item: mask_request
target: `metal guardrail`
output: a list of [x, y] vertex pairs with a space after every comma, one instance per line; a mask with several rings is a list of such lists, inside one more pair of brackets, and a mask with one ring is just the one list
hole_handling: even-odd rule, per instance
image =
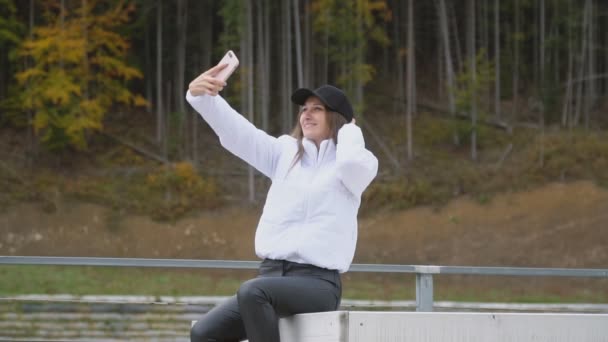
[[[416, 311], [433, 311], [433, 275], [438, 274], [522, 276], [544, 276], [608, 278], [608, 269], [539, 268], [517, 267], [483, 267], [449, 266], [402, 265], [388, 264], [352, 264], [349, 270], [351, 272], [400, 273], [411, 273], [416, 274]], [[9, 256], [0, 256], [0, 264], [11, 265], [56, 265], [89, 266], [134, 267], [189, 268], [236, 269], [257, 269], [260, 261], [216, 260], [174, 259], [122, 258], [74, 257]]]

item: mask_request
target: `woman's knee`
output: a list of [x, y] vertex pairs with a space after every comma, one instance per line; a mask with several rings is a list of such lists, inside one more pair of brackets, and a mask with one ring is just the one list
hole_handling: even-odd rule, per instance
[[239, 305], [246, 305], [252, 303], [262, 303], [268, 301], [268, 297], [267, 299], [265, 293], [260, 286], [258, 279], [252, 279], [242, 283], [237, 292], [237, 298]]
[[204, 342], [215, 341], [215, 340], [211, 338], [211, 331], [209, 330], [207, 325], [200, 321], [198, 321], [191, 329], [190, 334], [190, 338], [191, 342]]
[[190, 342], [206, 342], [225, 341], [221, 338], [226, 336], [226, 332], [218, 331], [218, 328], [214, 328], [212, 325], [208, 324], [210, 322], [204, 322], [204, 320], [199, 320], [190, 330]]

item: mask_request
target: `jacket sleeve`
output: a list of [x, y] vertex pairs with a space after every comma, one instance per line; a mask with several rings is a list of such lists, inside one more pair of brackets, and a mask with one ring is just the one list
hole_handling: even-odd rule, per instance
[[192, 106], [204, 119], [218, 136], [221, 144], [226, 149], [252, 166], [268, 177], [272, 178], [281, 149], [278, 139], [269, 135], [265, 132], [258, 129], [250, 122], [236, 111], [219, 95], [215, 96], [204, 95], [198, 96], [194, 96], [188, 91], [186, 95], [186, 99]]
[[356, 196], [360, 197], [363, 192], [375, 177], [378, 169], [378, 160], [370, 151], [366, 149], [363, 136], [360, 128], [354, 124], [346, 124], [338, 131], [338, 140], [336, 156], [338, 176], [347, 189]]

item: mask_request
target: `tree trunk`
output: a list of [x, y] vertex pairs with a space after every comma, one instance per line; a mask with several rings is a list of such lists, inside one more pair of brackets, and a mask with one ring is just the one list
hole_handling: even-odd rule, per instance
[[[552, 84], [560, 84], [562, 80], [561, 77], [561, 70], [562, 66], [561, 55], [563, 52], [558, 49], [552, 49], [553, 55], [553, 75]], [[556, 20], [553, 20], [552, 29], [551, 28], [550, 39], [553, 41], [560, 39], [560, 28], [558, 23], [556, 23]], [[554, 9], [554, 15], [559, 15], [559, 8], [556, 6]]]
[[402, 60], [402, 50], [400, 30], [401, 16], [401, 1], [397, 1], [395, 5], [393, 24], [395, 51], [395, 56], [397, 84], [395, 96], [397, 100], [394, 104], [393, 110], [401, 113], [404, 111], [405, 97], [404, 99], [405, 89], [405, 82], [404, 78], [405, 74], [404, 66]]
[[462, 56], [460, 41], [459, 37], [460, 37], [458, 29], [457, 16], [452, 2], [449, 3], [453, 5], [450, 7], [450, 13], [447, 17], [453, 19], [451, 20], [452, 26], [452, 30], [455, 44], [456, 58], [456, 70], [461, 70], [464, 64]]
[[[484, 52], [484, 58], [489, 65], [490, 63], [490, 51], [489, 32], [490, 28], [488, 15], [490, 14], [488, 1], [481, 1], [476, 5], [478, 13], [478, 21], [480, 40], [479, 44], [481, 48]], [[485, 87], [482, 89], [478, 89], [483, 93], [479, 96], [483, 96], [483, 100], [479, 102], [479, 105], [482, 106], [482, 112], [490, 113], [491, 104], [491, 100], [490, 87]]]
[[437, 65], [437, 85], [438, 83], [437, 91], [437, 97], [440, 103], [445, 101], [444, 86], [447, 82], [445, 80], [445, 76], [443, 58], [444, 54], [441, 34], [441, 30], [440, 25], [437, 30], [436, 53], [437, 53], [436, 57]]
[[[513, 94], [512, 105], [511, 118], [512, 122], [516, 121], [516, 114], [518, 109], [519, 89], [519, 68], [520, 52], [519, 54], [520, 40], [519, 38], [520, 34], [520, 13], [519, 0], [514, 0], [515, 2], [514, 16], [515, 26], [514, 50], [514, 54], [513, 79]], [[511, 127], [512, 125], [508, 126]]]
[[[441, 29], [444, 49], [446, 70], [448, 103], [450, 113], [453, 118], [456, 113], [455, 107], [454, 90], [454, 72], [452, 59], [450, 39], [448, 29], [448, 22], [447, 11], [445, 3], [445, 0], [439, 0], [439, 5], [438, 9], [439, 13], [439, 21]], [[455, 145], [459, 145], [459, 140], [457, 132], [454, 132], [453, 139]]]
[[588, 0], [589, 14], [587, 37], [588, 55], [587, 80], [585, 89], [587, 90], [587, 95], [585, 98], [585, 107], [584, 111], [585, 129], [589, 131], [590, 119], [590, 113], [596, 98], [596, 81], [594, 76], [596, 71], [595, 34], [595, 15], [594, 0]]
[[294, 22], [296, 51], [297, 83], [298, 88], [303, 87], [303, 73], [302, 56], [301, 33], [301, 29], [299, 11], [299, 0], [293, 0], [293, 10]]
[[[154, 71], [152, 66], [151, 47], [151, 33], [150, 27], [147, 18], [144, 23], [144, 48], [145, 52], [144, 61], [144, 74], [149, 77], [144, 77], [146, 99], [148, 102], [146, 109], [149, 114], [152, 114], [153, 90], [153, 77]], [[153, 9], [152, 5], [148, 2], [143, 12], [147, 13]]]
[[408, 0], [408, 17], [407, 40], [408, 51], [407, 58], [407, 107], [406, 118], [407, 140], [407, 160], [413, 160], [413, 154], [412, 121], [412, 115], [415, 110], [414, 106], [415, 88], [414, 69], [415, 71], [415, 53], [414, 30], [413, 0]]
[[268, 129], [268, 84], [267, 80], [268, 72], [267, 62], [268, 56], [265, 55], [267, 48], [266, 34], [265, 15], [265, 5], [263, 1], [257, 1], [257, 34], [259, 43], [257, 44], [258, 74], [258, 81], [260, 92], [260, 103], [261, 125], [262, 130], [267, 131]]
[[270, 101], [272, 89], [271, 88], [271, 83], [273, 72], [272, 64], [271, 43], [270, 33], [271, 31], [271, 20], [270, 22], [271, 14], [271, 5], [275, 2], [267, 1], [264, 7], [264, 42], [263, 46], [265, 59], [263, 62], [265, 70], [264, 76], [265, 82], [265, 87], [264, 91], [265, 95], [262, 100], [262, 113], [264, 116], [263, 122], [265, 127], [264, 129], [266, 132], [269, 128], [269, 122], [271, 121], [270, 114], [270, 108], [271, 104]]
[[87, 16], [86, 18], [87, 10], [87, 0], [82, 0], [82, 21], [83, 39], [83, 43], [85, 46], [83, 50], [84, 52], [83, 60], [84, 68], [83, 77], [85, 81], [83, 83], [83, 98], [88, 101], [89, 98], [89, 91], [88, 86], [89, 72], [88, 49], [87, 47], [88, 43], [88, 37]]
[[165, 80], [165, 87], [164, 96], [166, 96], [164, 103], [165, 107], [163, 111], [165, 114], [163, 118], [163, 134], [161, 147], [162, 155], [166, 160], [170, 160], [168, 147], [171, 133], [172, 133], [171, 121], [169, 120], [169, 116], [171, 105], [171, 101], [173, 97], [173, 90], [174, 88], [171, 80]]
[[[246, 22], [248, 28], [244, 31], [247, 32], [246, 39], [246, 48], [247, 54], [246, 63], [248, 71], [247, 74], [247, 108], [248, 118], [250, 122], [254, 123], [254, 107], [255, 103], [254, 98], [254, 77], [253, 73], [254, 67], [253, 31], [254, 27], [253, 21], [251, 4], [247, 1], [245, 10], [247, 18]], [[251, 165], [248, 165], [249, 202], [255, 202], [255, 171]]]
[[279, 56], [280, 62], [280, 67], [279, 71], [281, 88], [280, 87], [281, 95], [280, 101], [281, 115], [281, 133], [286, 133], [290, 128], [287, 123], [289, 110], [287, 74], [289, 68], [288, 59], [289, 50], [287, 49], [290, 30], [288, 24], [289, 15], [286, 16], [285, 13], [289, 13], [289, 1], [282, 1], [280, 4], [280, 21], [281, 25], [279, 30], [281, 39], [280, 44]]
[[312, 34], [311, 19], [311, 15], [310, 10], [309, 1], [305, 0], [304, 3], [304, 43], [303, 41], [304, 49], [304, 55], [303, 57], [304, 61], [303, 84], [310, 87], [314, 85], [312, 78], [312, 75], [314, 75], [314, 65], [312, 62], [313, 51], [312, 50], [314, 45], [311, 40]]
[[292, 37], [291, 32], [292, 20], [291, 11], [292, 1], [282, 1], [281, 4], [284, 15], [282, 15], [283, 21], [283, 46], [284, 48], [281, 54], [283, 59], [281, 77], [282, 75], [282, 87], [283, 95], [281, 100], [282, 102], [282, 113], [283, 117], [282, 122], [282, 132], [289, 132], [293, 127], [293, 120], [292, 105], [290, 99], [291, 91], [293, 86], [292, 67]]
[[161, 146], [164, 133], [164, 124], [163, 101], [162, 56], [162, 0], [157, 0], [157, 21], [156, 25], [157, 29], [156, 34], [157, 38], [156, 65], [156, 100], [157, 122], [156, 140], [158, 145]]
[[[63, 37], [64, 34], [65, 12], [66, 11], [65, 0], [61, 0], [60, 3], [60, 33]], [[60, 60], [59, 65], [60, 63], [60, 68], [63, 69], [64, 67], [62, 49], [60, 49], [59, 52], [60, 56]]]
[[467, 51], [469, 63], [469, 69], [472, 84], [471, 95], [471, 159], [476, 162], [477, 159], [477, 99], [476, 80], [477, 76], [476, 71], [476, 47], [475, 26], [476, 28], [475, 19], [475, 0], [467, 0], [467, 11], [468, 15], [467, 28]]
[[188, 4], [187, 0], [177, 0], [177, 31], [176, 54], [176, 71], [174, 91], [175, 97], [174, 99], [179, 117], [178, 132], [179, 132], [176, 138], [178, 139], [182, 158], [186, 155], [185, 150], [189, 144], [187, 144], [187, 135], [188, 131], [186, 125], [186, 110], [184, 93], [186, 88], [185, 83], [186, 47], [187, 35], [187, 10]]
[[539, 63], [538, 61], [539, 69], [539, 73], [538, 78], [540, 86], [540, 90], [541, 102], [545, 102], [545, 26], [545, 0], [539, 0]]
[[[608, 53], [604, 52], [604, 73], [608, 73]], [[603, 83], [603, 90], [602, 94], [605, 96], [608, 95], [608, 79], [605, 79]], [[608, 37], [607, 30], [603, 30], [604, 36], [604, 46], [608, 46]], [[608, 25], [605, 24], [605, 26], [608, 26]], [[601, 21], [604, 22], [606, 21]]]
[[[564, 97], [564, 101], [562, 113], [562, 126], [566, 128], [566, 124], [570, 128], [572, 123], [572, 118], [571, 114], [572, 110], [572, 104], [573, 82], [574, 56], [572, 40], [573, 40], [573, 36], [572, 32], [571, 25], [568, 25], [567, 37], [568, 41], [568, 75], [566, 87], [566, 93]], [[570, 14], [571, 6], [571, 1], [568, 1], [568, 11]]]
[[[532, 30], [531, 34], [533, 35], [533, 40], [532, 55], [533, 61], [532, 65], [533, 85], [538, 87], [539, 81], [538, 75], [539, 75], [538, 68], [539, 70], [539, 50], [541, 49], [535, 48], [540, 46], [539, 39], [539, 35], [538, 28], [540, 27], [539, 22], [540, 21], [539, 14], [540, 11], [536, 11], [536, 7], [533, 6], [533, 21]], [[541, 6], [538, 4], [540, 0], [534, 0], [533, 5]]]
[[[364, 106], [363, 91], [363, 83], [361, 77], [357, 74], [354, 80], [354, 84], [355, 104], [359, 106], [360, 110], [363, 110]], [[364, 64], [365, 56], [364, 57], [365, 49], [364, 45], [365, 41], [362, 39], [358, 39], [356, 45], [356, 49], [357, 53], [356, 60], [356, 64], [360, 66]], [[363, 22], [362, 13], [363, 11], [360, 7], [360, 2], [357, 2], [356, 18], [357, 26], [357, 37], [364, 37], [363, 26]]]
[[324, 41], [323, 58], [320, 83], [324, 84], [328, 83], [329, 67], [329, 28], [327, 24], [324, 30]]
[[588, 38], [588, 23], [590, 15], [590, 0], [585, 1], [583, 20], [581, 34], [581, 42], [582, 44], [580, 56], [580, 62], [576, 84], [577, 88], [577, 92], [575, 101], [576, 109], [575, 107], [574, 119], [573, 121], [574, 125], [578, 125], [580, 121], [580, 117], [581, 109], [583, 101], [583, 88], [585, 84], [583, 80], [585, 73], [587, 58], [586, 58]]
[[494, 8], [495, 14], [494, 18], [495, 24], [494, 35], [495, 59], [495, 116], [497, 120], [501, 120], [501, 98], [500, 69], [501, 67], [500, 60], [500, 11], [499, 0], [494, 0], [495, 10]]
[[8, 79], [7, 75], [10, 73], [8, 66], [6, 54], [4, 50], [1, 50], [0, 53], [0, 102], [5, 99], [6, 93], [7, 93], [6, 89], [7, 79]]
[[[33, 165], [34, 158], [37, 153], [37, 146], [35, 133], [33, 125], [33, 120], [34, 114], [32, 110], [27, 110], [27, 149], [29, 153], [27, 153], [26, 158], [27, 166], [30, 167]], [[30, 41], [33, 37], [33, 32], [35, 25], [35, 19], [34, 15], [35, 11], [35, 0], [30, 0], [29, 5], [29, 24], [28, 33]], [[30, 68], [30, 61], [26, 61], [26, 65]]]
[[187, 0], [177, 0], [177, 33], [176, 53], [177, 57], [176, 70], [175, 103], [177, 104], [177, 108], [180, 113], [185, 113], [185, 99], [184, 95], [185, 85], [185, 75], [186, 55], [187, 21], [187, 10], [188, 4]]
[[539, 72], [540, 94], [541, 105], [539, 113], [540, 139], [540, 152], [539, 161], [541, 168], [544, 164], [544, 141], [545, 119], [546, 96], [545, 83], [545, 4], [544, 0], [540, 0], [540, 11], [539, 44]]

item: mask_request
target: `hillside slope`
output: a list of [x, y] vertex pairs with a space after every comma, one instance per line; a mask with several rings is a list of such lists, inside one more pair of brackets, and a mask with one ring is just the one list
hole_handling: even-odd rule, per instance
[[[502, 195], [483, 205], [464, 197], [453, 201], [440, 208], [421, 207], [403, 211], [388, 211], [371, 213], [360, 219], [359, 240], [355, 262], [377, 263], [506, 266], [569, 267], [608, 267], [608, 191], [589, 182], [576, 182], [567, 184], [557, 183], [530, 191]], [[191, 258], [218, 259], [255, 259], [253, 248], [254, 231], [260, 212], [259, 208], [233, 207], [213, 212], [205, 212], [171, 223], [160, 223], [141, 216], [118, 216], [112, 211], [97, 205], [69, 202], [61, 202], [55, 213], [47, 213], [37, 204], [20, 204], [0, 213], [0, 255], [34, 255]]]

